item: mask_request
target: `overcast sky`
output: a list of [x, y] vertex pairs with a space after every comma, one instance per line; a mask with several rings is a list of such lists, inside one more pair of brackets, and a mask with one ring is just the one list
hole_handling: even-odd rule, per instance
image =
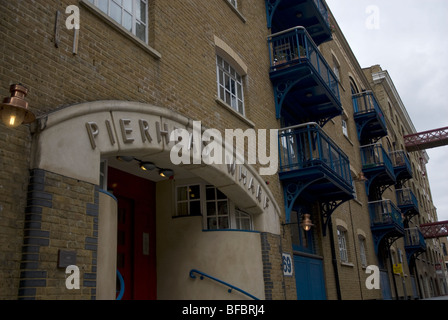
[[[382, 69], [388, 71], [396, 87], [417, 131], [424, 131], [448, 126], [448, 0], [326, 0], [362, 68], [377, 64], [381, 65]], [[448, 146], [426, 150], [430, 158], [427, 167], [433, 199], [440, 221], [448, 220]]]

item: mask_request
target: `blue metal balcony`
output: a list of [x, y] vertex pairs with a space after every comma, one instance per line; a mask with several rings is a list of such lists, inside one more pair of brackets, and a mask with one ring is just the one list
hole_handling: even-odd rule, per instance
[[374, 142], [387, 135], [387, 129], [384, 115], [372, 91], [366, 91], [361, 93], [352, 95], [352, 98], [354, 110], [354, 117], [357, 128], [359, 141], [363, 144]]
[[396, 239], [404, 236], [404, 228], [402, 216], [400, 210], [393, 204], [391, 200], [381, 200], [377, 201], [369, 202], [369, 210], [371, 222], [371, 228], [374, 241], [375, 249], [376, 253], [378, 253], [378, 249], [382, 241], [386, 239]]
[[307, 32], [304, 27], [295, 27], [269, 36], [268, 41], [270, 49], [270, 77], [274, 87], [274, 92], [277, 118], [283, 117], [291, 123], [316, 122], [322, 126], [331, 118], [341, 115], [342, 111], [338, 80], [330, 67]]
[[399, 181], [402, 183], [406, 180], [412, 179], [413, 176], [411, 164], [409, 159], [405, 151], [401, 150], [397, 150], [399, 151], [394, 151], [389, 154], [390, 158], [391, 158], [394, 169], [395, 176], [397, 181]]
[[370, 186], [374, 184], [378, 186], [388, 186], [392, 185], [396, 182], [393, 164], [388, 154], [380, 143], [375, 143], [377, 144], [372, 144], [361, 147], [361, 158], [364, 176], [369, 180], [367, 180], [368, 188], [367, 190], [369, 194]]
[[422, 233], [418, 227], [414, 227], [416, 228], [409, 228], [405, 229], [405, 249], [408, 262], [409, 265], [410, 263], [412, 258], [417, 256], [417, 255], [426, 251], [426, 243], [424, 237]]
[[291, 28], [295, 26], [302, 26], [306, 28], [317, 45], [332, 39], [332, 31], [330, 26], [328, 10], [324, 0], [265, 0], [266, 4], [268, 28], [274, 33]]
[[403, 188], [405, 189], [400, 189], [396, 190], [397, 204], [398, 207], [404, 215], [410, 218], [415, 215], [419, 214], [419, 210], [418, 201], [411, 189], [407, 188]]
[[353, 198], [353, 190], [349, 159], [339, 147], [326, 134], [316, 123], [308, 123], [302, 125], [281, 129], [279, 131], [280, 179], [283, 181], [301, 181], [307, 184], [304, 190], [309, 198], [318, 198], [321, 200], [336, 200], [349, 199]]

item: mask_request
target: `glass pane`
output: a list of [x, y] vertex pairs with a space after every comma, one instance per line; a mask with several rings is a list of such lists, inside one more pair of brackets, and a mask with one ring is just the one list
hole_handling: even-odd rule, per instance
[[242, 114], [244, 114], [244, 109], [243, 104], [241, 100], [238, 100], [238, 112]]
[[98, 6], [100, 10], [107, 14], [108, 14], [108, 6], [109, 0], [98, 0]]
[[220, 94], [219, 98], [223, 100], [225, 99], [225, 94], [224, 87], [222, 86], [220, 86], [220, 89], [219, 94]]
[[219, 202], [218, 203], [218, 215], [227, 215], [228, 211], [227, 205], [227, 201], [221, 201]]
[[146, 15], [147, 9], [145, 1], [140, 1], [142, 0], [136, 2], [140, 5], [139, 6], [137, 9], [137, 14], [139, 15], [139, 19], [144, 23], [146, 24]]
[[210, 216], [216, 215], [216, 207], [215, 202], [207, 202], [207, 215]]
[[128, 11], [129, 13], [133, 13], [132, 8], [132, 6], [133, 0], [123, 0], [123, 5], [124, 9]]
[[221, 229], [228, 229], [229, 227], [229, 222], [228, 217], [220, 217], [219, 219], [219, 223], [218, 228]]
[[132, 32], [132, 18], [131, 14], [130, 14], [125, 11], [124, 13], [123, 20], [123, 25], [128, 31]]
[[189, 199], [191, 200], [200, 199], [200, 189], [199, 185], [194, 185], [196, 186], [190, 186], [189, 189]]
[[243, 230], [249, 230], [251, 229], [250, 220], [251, 219], [242, 219], [241, 222], [240, 228]]
[[222, 192], [217, 189], [216, 192], [217, 190], [217, 198], [220, 199], [227, 199], [227, 197]]
[[118, 5], [113, 1], [111, 1], [110, 15], [112, 19], [113, 19], [119, 23], [121, 24], [122, 22], [122, 10], [120, 6]]
[[177, 215], [180, 216], [184, 216], [188, 215], [188, 203], [186, 202], [182, 203], [178, 203], [177, 206]]
[[194, 201], [190, 202], [190, 215], [201, 215], [201, 210], [200, 201]]
[[217, 221], [217, 219], [215, 218], [208, 218], [207, 221], [207, 229], [211, 230], [216, 229], [218, 228]]
[[177, 190], [177, 195], [178, 193], [177, 200], [180, 201], [184, 201], [188, 199], [187, 196], [187, 187], [179, 187]]
[[215, 188], [213, 187], [207, 187], [206, 192], [206, 200], [215, 200]]
[[146, 42], [146, 26], [142, 24], [139, 22], [137, 22], [136, 25], [136, 36], [141, 40]]

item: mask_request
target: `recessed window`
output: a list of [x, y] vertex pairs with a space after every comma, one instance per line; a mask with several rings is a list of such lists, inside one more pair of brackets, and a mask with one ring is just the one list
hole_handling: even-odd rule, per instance
[[196, 216], [201, 215], [201, 191], [199, 185], [188, 185], [186, 186], [182, 186], [177, 188], [177, 216]]
[[238, 112], [243, 115], [245, 114], [244, 107], [244, 103], [243, 86], [242, 77], [229, 63], [219, 56], [217, 56], [217, 73], [218, 95], [219, 98]]
[[221, 229], [230, 229], [229, 205], [227, 197], [220, 191], [213, 186], [207, 184], [206, 189], [206, 205], [207, 215], [206, 224], [208, 230]]
[[251, 215], [235, 207], [234, 203], [224, 194], [214, 186], [202, 183], [178, 186], [176, 189], [176, 217], [197, 216], [203, 215], [204, 228], [208, 230], [224, 230], [228, 229], [243, 230], [253, 230], [252, 219]]
[[148, 0], [88, 0], [119, 24], [138, 38], [146, 43], [148, 42]]
[[341, 262], [347, 263], [348, 261], [347, 241], [346, 236], [346, 231], [340, 228], [337, 229], [338, 239], [339, 249]]
[[364, 267], [367, 267], [367, 263], [366, 246], [366, 241], [364, 237], [363, 236], [359, 236], [359, 238], [360, 256], [361, 265]]
[[343, 119], [341, 120], [342, 122], [342, 131], [345, 137], [346, 136], [348, 139], [348, 134], [347, 121]]

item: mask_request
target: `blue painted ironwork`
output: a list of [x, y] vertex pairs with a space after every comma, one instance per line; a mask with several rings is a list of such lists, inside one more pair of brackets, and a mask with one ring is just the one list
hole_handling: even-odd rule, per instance
[[405, 216], [413, 216], [420, 213], [419, 212], [418, 201], [416, 197], [410, 188], [402, 188], [404, 189], [400, 189], [396, 190], [397, 204], [398, 207]]
[[284, 188], [286, 211], [286, 223], [290, 223], [290, 215], [299, 196], [306, 190], [308, 202], [318, 201], [321, 205], [325, 217], [329, 217], [334, 210], [342, 203], [353, 198], [353, 187], [349, 160], [346, 155], [337, 145], [322, 129], [317, 123], [307, 123], [301, 125], [285, 128], [279, 130], [279, 160], [280, 164], [279, 177], [285, 184]]
[[411, 179], [413, 176], [411, 164], [409, 159], [405, 151], [401, 150], [396, 150], [398, 151], [394, 151], [389, 154], [394, 168], [395, 177], [398, 182], [399, 180], [402, 185], [404, 181], [407, 180]]
[[354, 118], [356, 123], [358, 134], [358, 138], [362, 143], [375, 142], [387, 135], [387, 128], [384, 114], [377, 101], [372, 91], [364, 91], [364, 92], [352, 95], [352, 98], [354, 110]]
[[295, 120], [294, 123], [306, 121], [315, 121], [322, 125], [332, 118], [342, 113], [338, 80], [336, 76], [318, 49], [305, 28], [301, 27], [295, 27], [269, 36], [268, 41], [270, 48], [270, 76], [274, 89], [277, 118], [287, 115]]
[[116, 271], [117, 277], [119, 281], [120, 286], [120, 290], [116, 292], [118, 292], [119, 293], [116, 299], [117, 300], [121, 300], [123, 298], [125, 290], [125, 285], [124, 280], [119, 270], [117, 269]]
[[404, 237], [405, 244], [405, 248], [407, 259], [409, 265], [411, 263], [411, 259], [416, 257], [420, 254], [426, 251], [426, 244], [425, 239], [422, 233], [418, 227], [411, 228], [405, 229], [405, 239]]
[[399, 238], [404, 236], [404, 226], [403, 221], [400, 210], [393, 204], [391, 200], [381, 200], [377, 201], [369, 202], [369, 211], [371, 222], [371, 228], [375, 247], [375, 251], [377, 254], [381, 241], [388, 238], [391, 239], [395, 239], [392, 242]]
[[196, 274], [200, 275], [200, 280], [203, 280], [204, 278], [205, 277], [229, 287], [228, 292], [231, 293], [233, 289], [255, 300], [259, 300], [258, 298], [241, 289], [221, 280], [202, 272], [195, 269], [192, 269], [189, 274], [189, 276], [193, 279], [197, 279]]
[[308, 29], [314, 41], [319, 45], [332, 39], [332, 30], [330, 25], [329, 14], [327, 7], [324, 0], [265, 0], [266, 5], [267, 23], [268, 27], [274, 33], [291, 28], [295, 26], [302, 26]]
[[388, 154], [380, 143], [377, 143], [368, 145], [364, 146], [361, 146], [361, 158], [363, 169], [364, 174], [367, 179], [366, 184], [368, 196], [370, 193], [370, 189], [372, 185], [379, 186], [377, 187], [385, 186], [387, 187], [394, 184], [396, 182], [393, 164]]

